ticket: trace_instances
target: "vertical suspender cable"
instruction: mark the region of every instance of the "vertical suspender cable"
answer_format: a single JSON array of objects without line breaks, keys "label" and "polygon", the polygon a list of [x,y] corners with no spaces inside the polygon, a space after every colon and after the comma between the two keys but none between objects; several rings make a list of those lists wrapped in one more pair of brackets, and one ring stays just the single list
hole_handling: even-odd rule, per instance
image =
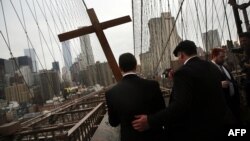
[{"label": "vertical suspender cable", "polygon": [[223,1],[223,5],[226,19],[227,23],[228,31],[231,42],[232,40],[231,33],[230,29],[227,15],[226,6],[224,0],[221,1]]},{"label": "vertical suspender cable", "polygon": [[[136,51],[135,46],[135,19],[134,15],[135,17],[134,10],[134,0],[131,0],[132,7],[132,11],[133,23],[133,39],[134,51],[134,55],[136,55],[135,49]],[[140,63],[142,64],[141,61]]]},{"label": "vertical suspender cable", "polygon": [[208,32],[207,19],[207,0],[205,0],[205,21],[206,33],[206,37],[205,41],[206,41],[205,45],[206,49],[206,60],[208,60]]}]

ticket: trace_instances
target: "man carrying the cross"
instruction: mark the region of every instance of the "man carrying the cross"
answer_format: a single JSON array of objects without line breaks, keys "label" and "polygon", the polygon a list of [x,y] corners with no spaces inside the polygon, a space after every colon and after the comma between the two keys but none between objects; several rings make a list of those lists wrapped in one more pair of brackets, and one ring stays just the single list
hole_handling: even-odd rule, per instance
[{"label": "man carrying the cross", "polygon": [[143,114],[152,114],[156,112],[165,108],[165,104],[158,82],[150,80],[146,80],[136,75],[136,69],[137,65],[135,57],[129,53],[125,53],[120,56],[119,61],[119,67],[123,73],[123,77],[121,81],[115,86],[111,89],[106,92],[106,99],[108,108],[108,112],[109,120],[110,125],[115,127],[121,124],[121,141],[151,141],[155,140],[160,141],[165,141],[164,136],[164,130],[162,126],[154,128],[150,128],[150,129],[143,132],[136,131],[132,126],[131,122],[134,120],[136,115]]}]

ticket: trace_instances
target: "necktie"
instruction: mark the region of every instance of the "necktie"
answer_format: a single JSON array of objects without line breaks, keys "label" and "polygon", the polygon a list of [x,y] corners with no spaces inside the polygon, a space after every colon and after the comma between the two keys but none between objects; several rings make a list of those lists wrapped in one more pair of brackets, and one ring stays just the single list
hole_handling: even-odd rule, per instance
[{"label": "necktie", "polygon": [[229,90],[230,96],[233,96],[234,94],[234,88],[233,84],[231,80],[227,75],[223,67],[221,66],[219,66],[222,73],[226,78],[227,81],[229,81]]}]

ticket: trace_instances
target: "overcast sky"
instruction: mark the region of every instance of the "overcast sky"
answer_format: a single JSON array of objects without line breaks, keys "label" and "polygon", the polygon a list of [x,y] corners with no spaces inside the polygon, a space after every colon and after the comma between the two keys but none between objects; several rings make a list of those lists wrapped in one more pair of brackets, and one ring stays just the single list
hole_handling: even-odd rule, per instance
[{"label": "overcast sky", "polygon": [[[3,5],[0,9],[0,29],[3,34],[5,39],[7,39],[6,29],[4,25],[4,18],[2,10],[4,11],[6,17],[6,21],[10,43],[10,44],[14,57],[23,56],[24,54],[24,49],[32,46],[34,47],[43,67],[39,64],[39,69],[44,68],[51,69],[51,62],[55,60],[60,62],[61,69],[64,65],[62,54],[58,46],[62,47],[60,42],[56,42],[57,34],[75,29],[80,26],[91,25],[81,0],[74,0],[70,1],[66,0],[57,0],[58,3],[55,3],[55,0],[45,0],[48,4],[47,8],[46,3],[42,3],[38,0],[38,1],[45,12],[44,12],[47,17],[49,25],[54,33],[53,37],[49,38],[49,33],[47,24],[37,2],[33,0],[12,0],[8,1],[2,0]],[[100,22],[106,21],[128,15],[132,16],[131,1],[127,0],[84,0],[88,8],[94,8]],[[133,37],[132,22],[107,29],[105,31],[106,36],[114,54],[117,60],[120,54],[127,52],[133,53]],[[95,34],[90,34],[91,44],[92,44],[95,61],[105,62],[106,60],[98,40]],[[81,51],[79,44],[79,40],[70,40],[72,59],[74,62],[76,57]],[[0,58],[6,59],[10,58],[10,54],[5,43],[3,38],[0,35],[0,47],[3,51],[0,51]],[[58,9],[64,12],[63,15],[57,15],[56,11],[52,12],[56,22],[54,23],[49,8],[56,7],[56,4],[61,4]],[[43,33],[43,36],[40,34],[33,16],[28,7],[30,6],[33,13],[36,17],[40,28]],[[23,28],[22,27],[25,23],[31,44],[27,39]],[[25,22],[23,20],[21,6],[22,4]],[[17,16],[21,19],[22,23],[21,24]],[[54,5],[50,3],[54,1]],[[73,15],[73,17],[69,17],[69,15]],[[67,19],[65,23],[63,19]],[[65,29],[61,29],[63,25]],[[57,18],[60,17],[61,21]],[[15,12],[16,9],[18,15]]]},{"label": "overcast sky", "polygon": [[[132,11],[131,0],[85,0],[86,4],[87,4],[88,8],[94,8],[95,11],[98,17],[100,22],[101,22],[117,18],[128,15],[130,15],[132,19]],[[130,52],[133,53],[133,29],[132,27],[133,25],[131,21],[130,23],[128,23],[111,28],[105,30],[105,33],[108,40],[116,58],[118,59],[119,55],[126,52]],[[96,60],[105,60],[105,58],[103,58],[103,52],[100,48],[100,45],[97,39],[95,34],[91,34],[91,42],[94,50],[94,55],[96,58]]]},{"label": "overcast sky", "polygon": [[[39,65],[39,69],[46,68],[51,70],[51,62],[55,60],[60,62],[60,67],[64,67],[64,63],[61,51],[61,44],[58,40],[57,35],[77,28],[81,26],[86,26],[90,25],[88,17],[84,8],[82,0],[0,0],[3,4],[0,8],[0,30],[3,34],[5,39],[7,40],[6,28],[5,28],[3,12],[5,13],[10,44],[14,57],[23,56],[25,48],[34,47],[40,60]],[[94,8],[97,16],[101,22],[117,18],[128,15],[132,16],[132,7],[131,0],[85,0],[88,8]],[[118,59],[119,55],[126,52],[134,53],[133,32],[133,23],[132,22],[109,28],[104,31],[116,59]],[[205,33],[205,24],[201,23],[201,27],[202,31],[199,31],[196,13],[197,11],[194,7],[193,1],[187,0],[184,4],[184,19],[187,35],[184,39],[190,39],[195,41],[200,46],[202,46],[201,39],[196,40],[196,36],[200,38],[201,32]],[[219,29],[220,36],[224,34],[225,41],[229,39],[225,19],[222,1],[215,1],[218,9],[219,15],[217,20],[214,9],[208,9],[208,30],[212,29],[212,25],[214,29]],[[147,31],[147,20],[154,17],[159,17],[161,12],[168,11],[167,0],[162,0],[163,3],[155,7],[154,4],[160,1],[150,0],[148,1],[144,0],[144,14],[150,14],[144,20],[143,31]],[[106,61],[103,51],[95,34],[90,34],[95,61]],[[237,35],[232,11],[230,6],[227,5],[227,10],[230,28],[233,40],[237,40]],[[79,40],[77,38],[73,40],[70,40],[72,58],[73,62],[77,56],[81,51],[79,44]],[[2,37],[0,35],[0,58],[6,59],[10,58],[10,54]],[[169,0],[171,7],[171,14],[176,18],[178,10],[178,0]],[[202,9],[204,15],[204,0],[195,0],[200,3],[200,21],[205,21],[201,11]],[[140,34],[138,31],[142,28],[136,27],[136,39],[138,40],[136,48],[140,50]],[[148,36],[142,41],[147,43],[144,47],[144,49],[148,49],[149,45],[148,37],[150,36],[143,32],[144,37]],[[179,18],[177,22],[177,30],[181,36],[181,19]],[[53,36],[51,35],[44,17],[44,13],[53,34]],[[27,29],[27,33],[30,40],[28,42],[24,31],[23,26]],[[218,21],[219,19],[224,28],[221,31],[218,25]],[[214,12],[214,24],[211,24],[211,16]],[[42,32],[43,36],[40,34],[36,22],[38,22],[39,28]],[[140,14],[135,20],[140,21]],[[141,5],[137,4],[136,10],[141,9],[137,8],[141,6]],[[241,0],[240,3],[245,2],[249,0]],[[187,3],[190,3],[191,7],[187,7]],[[39,9],[39,2],[43,9]],[[141,1],[133,1],[137,3]],[[248,8],[248,12],[250,12],[250,8]],[[141,24],[138,22],[137,26]],[[228,2],[224,0],[226,4]],[[17,15],[15,12],[16,9]],[[22,15],[23,12],[24,18]]]}]

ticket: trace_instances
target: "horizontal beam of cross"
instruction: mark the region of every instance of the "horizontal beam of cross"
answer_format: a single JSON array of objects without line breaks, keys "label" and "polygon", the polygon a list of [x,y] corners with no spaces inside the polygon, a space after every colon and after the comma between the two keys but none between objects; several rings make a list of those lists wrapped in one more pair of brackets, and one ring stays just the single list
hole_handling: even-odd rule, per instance
[{"label": "horizontal beam of cross", "polygon": [[[85,27],[84,27],[71,31],[61,34],[58,35],[60,42],[61,42],[74,38],[84,35],[89,34],[95,32],[95,30],[93,26],[87,26]],[[123,17],[107,21],[100,23],[100,25],[102,29],[102,30],[115,26],[125,23],[130,22],[131,20],[130,16],[125,16]]]}]

